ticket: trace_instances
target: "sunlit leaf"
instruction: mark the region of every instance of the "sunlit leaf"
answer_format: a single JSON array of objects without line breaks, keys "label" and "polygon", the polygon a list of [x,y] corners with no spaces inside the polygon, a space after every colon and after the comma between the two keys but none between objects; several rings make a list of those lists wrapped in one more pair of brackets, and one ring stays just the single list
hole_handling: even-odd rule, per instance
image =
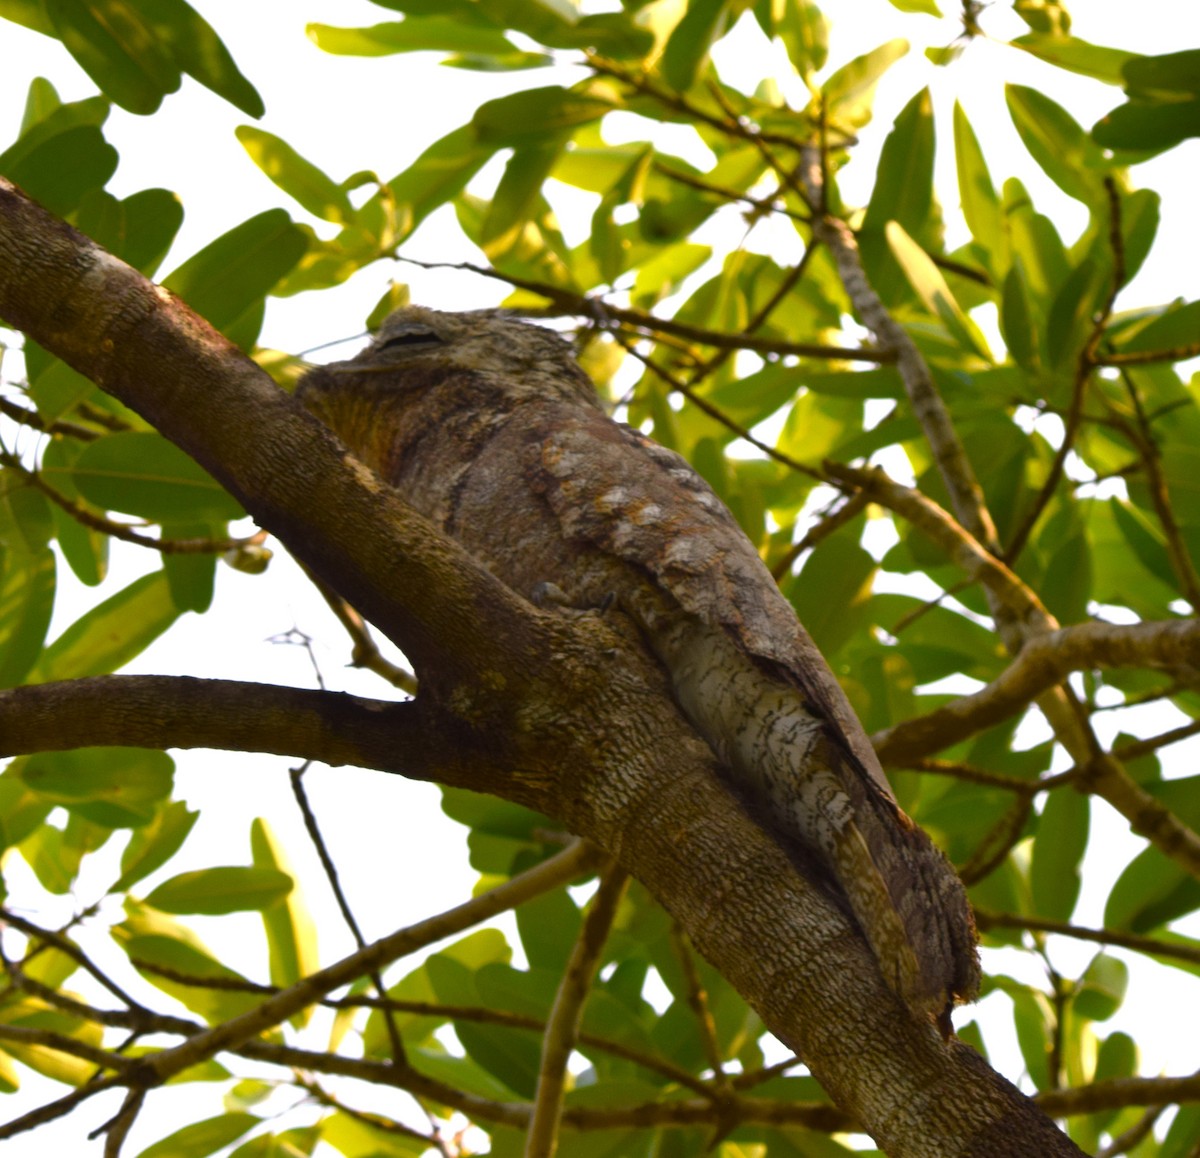
[{"label": "sunlit leaf", "polygon": [[871,118],[875,87],[889,67],[909,51],[909,43],[902,39],[894,39],[856,58],[840,68],[824,82],[822,90],[829,116],[854,128],[862,128]]},{"label": "sunlit leaf", "polygon": [[258,1116],[245,1112],[232,1112],[191,1123],[168,1135],[141,1151],[136,1158],[206,1158],[234,1142],[263,1121]]},{"label": "sunlit leaf", "polygon": [[[301,890],[293,888],[282,902],[264,907],[262,913],[268,948],[271,980],[273,984],[284,987],[294,984],[318,968],[316,927]],[[294,879],[294,875],[281,844],[264,819],[256,818],[251,825],[251,847],[254,866],[259,869],[276,871],[288,879]],[[302,1025],[307,1019],[307,1011],[295,1022]]]},{"label": "sunlit leaf", "polygon": [[0,687],[13,687],[24,681],[38,660],[51,621],[57,584],[54,553],[45,548],[31,555],[18,550],[6,549],[0,552]]},{"label": "sunlit leaf", "polygon": [[293,888],[292,877],[274,868],[230,866],[220,866],[182,873],[158,885],[145,899],[145,903],[165,912],[178,914],[189,913],[216,915],[241,911],[260,911],[280,902]]},{"label": "sunlit leaf", "polygon": [[113,892],[125,891],[170,860],[186,840],[199,816],[198,811],[191,811],[183,801],[172,801],[161,808],[151,822],[135,830],[121,857],[121,874],[111,887]]},{"label": "sunlit leaf", "polygon": [[1031,33],[1011,40],[1011,44],[1042,60],[1069,71],[1114,85],[1122,84],[1123,70],[1129,63],[1138,59],[1138,54],[1125,50],[1095,45],[1074,37]]},{"label": "sunlit leaf", "polygon": [[1122,1005],[1129,983],[1129,968],[1123,960],[1101,952],[1094,958],[1081,978],[1074,995],[1074,1008],[1078,1015],[1093,1021],[1103,1021],[1112,1016]]},{"label": "sunlit leaf", "polygon": [[62,632],[44,652],[29,678],[32,683],[110,673],[118,669],[137,655],[172,624],[180,613],[170,596],[165,576],[159,571],[140,578],[87,612]]},{"label": "sunlit leaf", "polygon": [[1096,203],[1103,195],[1101,178],[1108,165],[1102,151],[1096,144],[1063,108],[1040,91],[1024,86],[1009,84],[1005,90],[1010,115],[1024,144],[1045,173],[1068,195],[1086,203]]},{"label": "sunlit leaf", "polygon": [[279,137],[253,126],[241,125],[235,131],[236,136],[261,170],[279,187],[313,215],[335,223],[344,224],[352,220],[355,214],[345,190]]},{"label": "sunlit leaf", "polygon": [[416,51],[431,51],[503,56],[518,50],[499,30],[475,26],[451,16],[436,15],[428,17],[410,17],[402,22],[390,22],[362,28],[341,28],[318,23],[309,24],[307,30],[309,36],[317,46],[327,53],[344,55],[377,56]]},{"label": "sunlit leaf", "polygon": [[953,337],[966,351],[991,362],[991,354],[977,325],[969,318],[956,301],[939,269],[920,246],[912,239],[897,221],[889,221],[885,228],[885,235],[892,253],[896,258],[907,279],[929,311],[937,316]]}]

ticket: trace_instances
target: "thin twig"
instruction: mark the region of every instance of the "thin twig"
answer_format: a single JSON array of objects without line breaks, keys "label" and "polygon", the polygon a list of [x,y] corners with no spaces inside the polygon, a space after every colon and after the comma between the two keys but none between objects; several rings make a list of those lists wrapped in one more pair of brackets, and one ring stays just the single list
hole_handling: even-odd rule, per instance
[{"label": "thin twig", "polygon": [[750,351],[761,354],[793,355],[821,359],[868,362],[877,364],[893,362],[896,356],[892,352],[863,347],[841,347],[819,344],[789,342],[757,338],[707,329],[589,298],[551,284],[520,277],[468,262],[425,262],[409,257],[400,257],[407,263],[426,269],[451,269],[470,272],[528,290],[548,299],[566,314],[591,317],[601,314],[604,318],[653,334],[668,334],[711,347]]},{"label": "thin twig", "polygon": [[[309,765],[305,763],[297,768],[290,769],[290,781],[294,797],[300,810],[307,833],[317,853],[341,914],[359,949],[364,949],[367,944],[341,884],[340,877],[322,833],[303,782],[303,775]],[[407,1065],[405,1049],[393,1012],[385,1008],[382,1013],[386,1025],[394,1064]],[[380,972],[374,969],[368,975],[380,998],[386,997],[386,989]]]},{"label": "thin twig", "polygon": [[1194,964],[1200,964],[1200,943],[1171,942],[1136,934],[1106,929],[1093,929],[1038,917],[994,912],[976,908],[975,917],[978,928],[984,932],[996,928],[1006,928],[1061,935],[1084,941],[1125,948],[1150,955],[1185,961]]},{"label": "thin twig", "polygon": [[557,1149],[569,1058],[578,1038],[585,1003],[592,986],[610,930],[628,883],[627,873],[618,865],[612,862],[601,872],[599,887],[589,906],[556,994],[546,1026],[541,1055],[536,1095],[525,1143],[524,1158],[552,1158]]},{"label": "thin twig", "polygon": [[10,399],[0,396],[0,412],[16,422],[43,433],[73,438],[80,441],[93,441],[101,437],[98,432],[82,425],[62,420],[50,421],[44,420],[37,411],[24,407]]}]

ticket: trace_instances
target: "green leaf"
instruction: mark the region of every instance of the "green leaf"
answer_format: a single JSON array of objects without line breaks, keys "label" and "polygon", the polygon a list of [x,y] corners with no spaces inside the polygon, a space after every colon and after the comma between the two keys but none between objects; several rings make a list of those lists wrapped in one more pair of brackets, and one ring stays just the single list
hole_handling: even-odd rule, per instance
[{"label": "green leaf", "polygon": [[942,14],[935,0],[889,0],[892,6],[903,12],[925,14],[940,18]]},{"label": "green leaf", "polygon": [[1064,5],[1058,0],[1014,0],[1013,6],[1014,12],[1024,20],[1035,33],[1064,38],[1068,36],[1071,24],[1071,18]]},{"label": "green leaf", "polygon": [[190,810],[183,801],[171,801],[159,810],[150,822],[135,830],[121,857],[121,874],[111,887],[110,892],[124,892],[169,861],[184,843],[199,816],[199,812]]},{"label": "green leaf", "polygon": [[476,111],[470,123],[477,141],[494,149],[499,147],[543,144],[547,135],[565,132],[595,121],[614,108],[610,99],[556,86],[525,90],[485,102]]},{"label": "green leaf", "polygon": [[1122,352],[1136,352],[1168,349],[1200,343],[1200,301],[1188,303],[1174,303],[1166,308],[1160,315],[1134,330],[1130,338],[1119,337],[1116,341],[1117,348]]},{"label": "green leaf", "polygon": [[54,552],[44,548],[31,555],[8,548],[1,553],[0,576],[0,687],[14,687],[25,681],[40,656],[51,620],[57,583]]},{"label": "green leaf", "polygon": [[822,652],[828,657],[834,656],[868,617],[870,591],[877,566],[873,558],[851,536],[837,535],[827,539],[814,550],[797,576],[784,584],[784,591]]},{"label": "green leaf", "polygon": [[123,511],[158,523],[222,522],[242,517],[241,506],[201,467],[183,451],[155,432],[130,431],[110,434],[87,445],[73,466],[72,479],[82,495],[101,509]]},{"label": "green leaf", "polygon": [[1034,909],[1038,916],[1053,920],[1067,921],[1073,913],[1081,885],[1080,864],[1086,848],[1089,829],[1089,805],[1086,797],[1071,790],[1050,792],[1040,817],[1032,852],[1030,883]]},{"label": "green leaf", "polygon": [[960,204],[969,229],[983,250],[993,277],[1001,276],[1007,265],[1004,250],[1005,233],[1002,207],[977,138],[960,104],[956,100],[953,117],[954,141]]},{"label": "green leaf", "polygon": [[1072,271],[1051,303],[1046,325],[1046,354],[1051,367],[1063,368],[1074,364],[1091,331],[1096,310],[1108,291],[1109,271],[1088,257]]},{"label": "green leaf", "polygon": [[[268,947],[271,983],[281,987],[290,986],[318,969],[319,963],[316,927],[301,891],[293,888],[282,902],[262,909],[262,916]],[[253,864],[257,869],[275,871],[290,880],[295,879],[283,848],[264,819],[256,818],[251,825],[251,845]],[[307,1021],[308,1010],[292,1022],[300,1026]]]},{"label": "green leaf", "polygon": [[54,26],[46,12],[43,0],[0,0],[0,16],[11,21],[48,36],[56,37]]},{"label": "green leaf", "polygon": [[157,967],[175,975],[198,979],[212,979],[234,983],[244,982],[245,978],[217,961],[196,935],[164,914],[128,898],[125,903],[128,918],[111,929],[112,938],[122,949],[147,982],[181,1002],[185,1007],[214,1024],[245,1012],[261,1003],[261,995],[229,988],[212,988],[176,981],[145,966]]},{"label": "green leaf", "polygon": [[410,17],[402,22],[390,22],[362,28],[345,28],[313,23],[307,26],[307,34],[321,50],[331,54],[366,56],[378,56],[417,51],[449,52],[504,56],[519,50],[500,30],[470,25],[457,18],[448,16]]},{"label": "green leaf", "polygon": [[186,872],[171,878],[157,887],[144,899],[144,903],[167,913],[218,915],[241,911],[260,911],[279,903],[292,891],[293,881],[289,875],[274,868],[221,866]]},{"label": "green leaf", "polygon": [[1040,167],[1065,193],[1087,204],[1097,204],[1105,199],[1101,176],[1110,166],[1099,147],[1061,106],[1037,90],[1022,85],[1006,85],[1006,98],[1011,118],[1024,144]]},{"label": "green leaf", "polygon": [[528,145],[516,148],[509,160],[482,222],[479,242],[489,256],[507,251],[536,210],[543,185],[561,150],[561,142],[553,140],[546,144]]},{"label": "green leaf", "polygon": [[252,126],[242,125],[235,130],[235,134],[255,163],[274,183],[313,215],[336,224],[346,224],[353,220],[355,212],[344,189],[277,136]]},{"label": "green leaf", "polygon": [[21,767],[20,777],[26,785],[44,799],[65,806],[94,823],[110,827],[136,827],[152,820],[158,804],[169,796],[173,785],[174,762],[166,753],[149,749],[110,747],[35,754]]},{"label": "green leaf", "polygon": [[929,90],[925,89],[914,96],[896,118],[893,128],[884,143],[871,195],[860,231],[859,240],[865,267],[876,290],[887,303],[895,305],[908,295],[902,289],[901,273],[887,240],[885,230],[889,222],[896,222],[921,245],[932,252],[941,251],[942,235],[940,216],[934,209],[933,174],[935,148],[934,125]]},{"label": "green leaf", "polygon": [[261,97],[251,82],[241,73],[224,44],[210,25],[184,0],[138,0],[137,7],[144,20],[170,52],[175,62],[184,72],[246,114],[256,118],[263,115],[265,108]]},{"label": "green leaf", "polygon": [[141,1151],[137,1158],[206,1158],[232,1143],[263,1121],[256,1115],[244,1112],[223,1114],[187,1125]]},{"label": "green leaf", "polygon": [[557,889],[523,904],[516,911],[517,927],[531,967],[562,971],[574,947],[582,925],[582,916],[578,907],[564,889]]},{"label": "green leaf", "polygon": [[252,307],[259,306],[275,284],[299,262],[308,245],[308,235],[294,224],[284,209],[272,209],[254,216],[216,239],[174,270],[162,283],[223,332],[229,331]]},{"label": "green leaf", "polygon": [[[33,126],[45,119],[63,105],[55,86],[47,79],[42,77],[36,77],[30,82],[19,132],[22,136]],[[0,14],[6,14],[6,5],[0,1]],[[32,0],[37,9],[44,11],[41,7],[40,0]],[[48,35],[53,35],[53,31],[47,20]],[[10,15],[8,19],[17,19]],[[47,31],[45,28],[37,31]]]},{"label": "green leaf", "polygon": [[[211,605],[214,594],[217,554],[209,551],[168,553],[163,556],[163,570],[167,578],[172,600],[181,611],[206,612]],[[225,522],[213,523],[163,523],[161,536],[165,539],[216,539],[227,535],[228,528]]]},{"label": "green leaf", "polygon": [[1076,988],[1073,999],[1074,1010],[1081,1017],[1094,1021],[1103,1021],[1115,1014],[1122,1004],[1128,987],[1129,971],[1124,961],[1101,952],[1092,960]]},{"label": "green leaf", "polygon": [[54,806],[28,788],[20,778],[20,772],[32,757],[23,757],[13,760],[0,778],[0,851],[21,843],[41,826]]},{"label": "green leaf", "polygon": [[1200,96],[1200,49],[1189,49],[1178,52],[1153,56],[1136,56],[1129,60],[1124,67],[1125,88],[1131,97],[1168,101],[1177,98],[1179,94]]},{"label": "green leaf", "polygon": [[173,623],[180,613],[170,596],[163,572],[154,572],[137,580],[86,613],[63,631],[44,652],[29,677],[29,682],[45,682],[110,673],[117,670],[141,652]]},{"label": "green leaf", "polygon": [[96,125],[82,124],[41,139],[27,149],[10,149],[0,157],[0,172],[55,214],[61,216],[70,214],[89,191],[103,186],[117,169],[118,153],[105,139]]},{"label": "green leaf", "polygon": [[1037,373],[1040,362],[1038,347],[1039,328],[1035,323],[1021,263],[1017,261],[1009,270],[1003,285],[1000,312],[1000,329],[1009,353],[1013,360],[1027,372],[1031,374]]},{"label": "green leaf", "polygon": [[669,85],[678,91],[686,91],[695,83],[711,47],[724,32],[727,13],[725,0],[691,0],[667,41],[661,60],[662,73]]},{"label": "green leaf", "polygon": [[77,227],[110,252],[147,275],[152,275],[165,256],[183,220],[184,210],[177,195],[164,189],[145,189],[121,201],[102,191],[94,190],[87,193],[80,203],[75,220]]},{"label": "green leaf", "polygon": [[1102,147],[1118,150],[1129,150],[1142,153],[1163,151],[1187,139],[1200,136],[1200,97],[1184,101],[1161,103],[1130,102],[1115,108],[1094,125],[1091,131],[1092,139]]},{"label": "green leaf", "polygon": [[[471,179],[495,152],[497,146],[480,143],[472,126],[466,125],[441,138],[422,153],[412,165],[386,184],[397,206],[407,207],[409,220],[398,241],[409,235],[430,213],[459,194]],[[364,215],[371,202],[359,213]],[[371,200],[377,203],[381,194]]]},{"label": "green leaf", "polygon": [[902,39],[894,39],[854,59],[837,70],[821,87],[829,118],[839,123],[843,122],[852,128],[861,128],[870,121],[876,85],[888,68],[909,51],[909,42]]},{"label": "green leaf", "polygon": [[102,91],[116,103],[131,112],[145,115],[156,111],[165,95],[179,89],[181,76],[178,66],[147,24],[139,6],[127,0],[44,0],[45,7],[63,44]]},{"label": "green leaf", "polygon": [[373,1126],[369,1121],[343,1112],[334,1112],[321,1120],[321,1139],[346,1158],[419,1158],[429,1150],[427,1142]]},{"label": "green leaf", "polygon": [[929,311],[937,316],[963,350],[990,362],[992,357],[980,330],[958,305],[938,267],[897,221],[889,221],[885,227],[885,234],[890,250],[898,262],[905,276]]},{"label": "green leaf", "polygon": [[1074,37],[1031,33],[1011,40],[1010,44],[1042,60],[1068,71],[1114,85],[1121,84],[1123,71],[1127,65],[1140,59],[1137,53],[1095,45]]},{"label": "green leaf", "polygon": [[790,62],[802,77],[808,77],[825,66],[828,53],[829,23],[813,0],[784,0],[782,5],[772,0],[758,0],[754,12],[765,35],[780,38],[786,48]]}]

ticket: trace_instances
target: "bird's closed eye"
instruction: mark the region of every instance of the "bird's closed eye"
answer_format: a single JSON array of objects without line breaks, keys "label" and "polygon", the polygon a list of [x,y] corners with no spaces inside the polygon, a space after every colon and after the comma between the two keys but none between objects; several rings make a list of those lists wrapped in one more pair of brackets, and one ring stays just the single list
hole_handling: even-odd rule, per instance
[{"label": "bird's closed eye", "polygon": [[411,326],[387,338],[376,347],[377,351],[398,350],[404,348],[412,349],[427,346],[442,345],[444,340],[433,330],[425,326]]}]

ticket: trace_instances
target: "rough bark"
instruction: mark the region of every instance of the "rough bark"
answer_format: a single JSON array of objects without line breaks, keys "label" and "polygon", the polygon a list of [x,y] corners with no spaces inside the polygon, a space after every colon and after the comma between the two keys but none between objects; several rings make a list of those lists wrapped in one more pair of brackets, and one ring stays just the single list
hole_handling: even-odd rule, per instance
[{"label": "rough bark", "polygon": [[[1037,1108],[962,1043],[945,1041],[930,1022],[912,1014],[884,982],[865,941],[839,907],[808,881],[723,786],[711,751],[676,708],[663,674],[621,619],[537,611],[512,593],[351,458],[244,357],[176,302],[0,182],[0,315],[142,414],[202,463],[324,580],[339,590],[405,650],[420,672],[430,734],[455,740],[428,755],[427,772],[534,806],[605,849],[648,886],[783,1041],[800,1053],[830,1093],[892,1155],[916,1158],[1080,1154]],[[335,732],[347,724],[333,711],[322,722]]]}]

